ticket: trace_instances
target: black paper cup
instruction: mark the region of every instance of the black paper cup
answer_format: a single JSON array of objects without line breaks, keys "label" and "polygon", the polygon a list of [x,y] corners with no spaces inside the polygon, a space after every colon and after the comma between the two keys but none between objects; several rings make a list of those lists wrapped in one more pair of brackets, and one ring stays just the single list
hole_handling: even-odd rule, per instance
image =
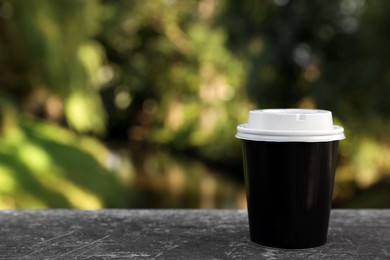
[{"label": "black paper cup", "polygon": [[248,124],[238,126],[237,138],[242,139],[244,169],[247,198],[250,237],[253,242],[266,246],[282,248],[308,248],[322,245],[326,243],[338,147],[338,141],[344,138],[343,127],[333,126],[331,112],[322,110],[283,109],[250,110]]}]

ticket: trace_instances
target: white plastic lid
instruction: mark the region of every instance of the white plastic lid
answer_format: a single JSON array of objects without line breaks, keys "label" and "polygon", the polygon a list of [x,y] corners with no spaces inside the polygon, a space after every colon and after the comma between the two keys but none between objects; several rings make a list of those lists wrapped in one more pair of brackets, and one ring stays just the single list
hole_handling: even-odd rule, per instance
[{"label": "white plastic lid", "polygon": [[306,109],[265,109],[261,110],[253,110],[249,112],[248,123],[239,125],[238,124],[236,137],[240,139],[258,141],[285,142],[326,142],[344,139],[344,129],[340,126],[333,125],[332,113],[326,110]]}]

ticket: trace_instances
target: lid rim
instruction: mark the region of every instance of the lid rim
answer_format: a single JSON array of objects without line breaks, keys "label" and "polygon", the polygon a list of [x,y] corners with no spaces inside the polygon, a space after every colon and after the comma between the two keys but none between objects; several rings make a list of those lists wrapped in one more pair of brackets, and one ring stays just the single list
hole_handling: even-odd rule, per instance
[{"label": "lid rim", "polygon": [[256,135],[260,135],[281,136],[328,136],[337,134],[341,134],[344,132],[344,128],[340,126],[336,125],[332,125],[332,130],[322,131],[310,131],[288,130],[267,130],[251,128],[247,128],[247,124],[241,124],[237,126],[237,133],[251,134]]},{"label": "lid rim", "polygon": [[262,135],[245,134],[236,133],[235,137],[242,140],[253,141],[257,141],[278,142],[326,142],[337,141],[345,139],[345,135],[343,133],[339,134],[323,136],[290,136]]}]

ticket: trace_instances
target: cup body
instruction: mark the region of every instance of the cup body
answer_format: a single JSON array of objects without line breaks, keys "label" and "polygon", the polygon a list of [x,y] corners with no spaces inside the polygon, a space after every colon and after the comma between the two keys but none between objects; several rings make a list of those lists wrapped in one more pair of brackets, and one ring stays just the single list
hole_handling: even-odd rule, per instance
[{"label": "cup body", "polygon": [[242,140],[243,157],[250,235],[251,241],[266,246],[282,248],[306,248],[318,246],[326,243],[331,205],[338,146],[338,140],[323,142],[280,142],[264,141]]}]

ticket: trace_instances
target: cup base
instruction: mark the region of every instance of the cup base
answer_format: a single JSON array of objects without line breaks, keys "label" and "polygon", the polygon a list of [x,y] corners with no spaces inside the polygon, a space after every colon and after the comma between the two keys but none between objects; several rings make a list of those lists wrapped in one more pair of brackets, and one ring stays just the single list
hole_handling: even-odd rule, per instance
[{"label": "cup base", "polygon": [[305,244],[303,244],[295,243],[295,244],[279,242],[277,243],[261,240],[263,239],[252,238],[251,236],[250,241],[258,245],[265,247],[283,249],[305,249],[317,247],[325,245],[327,241],[317,241]]}]

